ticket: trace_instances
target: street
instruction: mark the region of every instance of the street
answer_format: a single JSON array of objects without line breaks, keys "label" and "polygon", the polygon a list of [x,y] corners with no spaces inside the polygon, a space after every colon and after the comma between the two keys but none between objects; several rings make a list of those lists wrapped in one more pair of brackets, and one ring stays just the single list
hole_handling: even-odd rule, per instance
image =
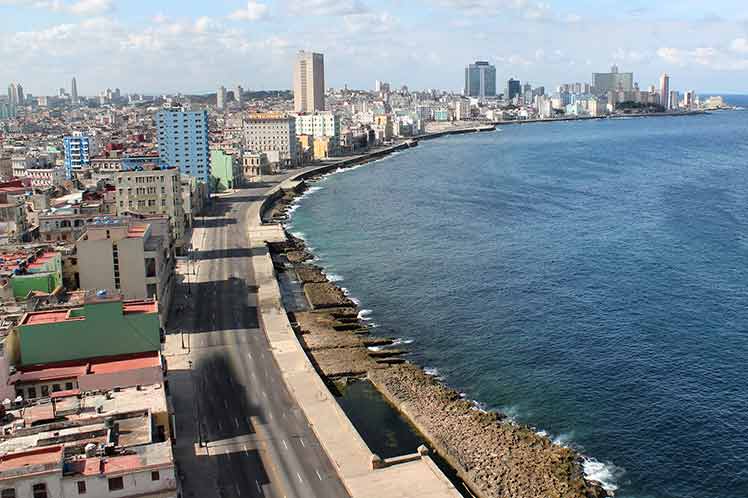
[{"label": "street", "polygon": [[268,187],[239,190],[225,197],[215,198],[207,216],[195,220],[192,239],[192,260],[186,282],[177,282],[169,321],[166,354],[169,366],[168,379],[176,421],[176,439],[175,453],[183,482],[183,494],[187,497],[349,497],[303,414],[287,390],[258,320],[250,251],[245,219],[250,203],[259,199]]}]

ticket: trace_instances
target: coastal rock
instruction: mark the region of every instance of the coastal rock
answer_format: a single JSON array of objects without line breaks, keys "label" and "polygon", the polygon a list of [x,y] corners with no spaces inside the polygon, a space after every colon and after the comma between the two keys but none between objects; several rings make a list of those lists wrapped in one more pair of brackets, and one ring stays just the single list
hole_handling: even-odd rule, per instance
[{"label": "coastal rock", "polygon": [[343,291],[336,286],[329,282],[311,283],[304,285],[304,292],[310,305],[315,309],[351,306],[354,304],[345,295]]}]

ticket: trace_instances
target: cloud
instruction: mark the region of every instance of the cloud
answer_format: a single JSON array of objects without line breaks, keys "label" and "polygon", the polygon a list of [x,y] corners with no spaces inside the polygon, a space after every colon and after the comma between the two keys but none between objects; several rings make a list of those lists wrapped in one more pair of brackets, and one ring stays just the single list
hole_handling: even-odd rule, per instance
[{"label": "cloud", "polygon": [[114,11],[114,5],[113,0],[79,0],[68,2],[61,0],[0,0],[0,5],[28,7],[49,10],[56,12],[61,12],[68,13],[79,16],[92,16],[104,14]]},{"label": "cloud", "polygon": [[348,33],[357,34],[365,33],[369,34],[380,33],[387,33],[393,31],[399,23],[399,20],[387,12],[380,13],[368,13],[352,15],[347,15],[343,17],[344,25]]},{"label": "cloud", "polygon": [[267,5],[252,0],[248,0],[246,8],[234,11],[228,17],[233,20],[244,21],[258,21],[267,18],[269,13],[269,9]]},{"label": "cloud", "polygon": [[690,49],[685,49],[670,47],[662,47],[657,50],[657,55],[667,63],[682,67],[701,67],[716,71],[743,71],[748,69],[748,46],[745,39],[737,38],[727,48],[715,47],[698,47]]},{"label": "cloud", "polygon": [[363,14],[370,11],[367,5],[360,0],[288,0],[287,2],[289,11],[294,14],[301,14],[309,16],[327,16],[332,15],[341,16]]},{"label": "cloud", "polygon": [[748,54],[748,39],[744,38],[735,38],[731,43],[730,47],[733,52],[744,54]]}]

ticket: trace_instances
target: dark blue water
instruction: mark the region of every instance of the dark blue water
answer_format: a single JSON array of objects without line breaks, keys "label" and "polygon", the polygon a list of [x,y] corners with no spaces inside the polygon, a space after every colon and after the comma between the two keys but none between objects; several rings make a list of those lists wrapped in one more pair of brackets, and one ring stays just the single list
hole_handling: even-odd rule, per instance
[{"label": "dark blue water", "polygon": [[626,497],[748,498],[748,113],[733,112],[686,118],[656,118],[510,126],[494,133],[447,137],[354,170],[327,177],[316,192],[303,198],[293,218],[293,232],[302,232],[329,271],[345,278],[342,283],[363,304],[382,333],[413,340],[414,361],[436,370],[451,385],[493,409],[500,409],[593,457],[586,469]]}]

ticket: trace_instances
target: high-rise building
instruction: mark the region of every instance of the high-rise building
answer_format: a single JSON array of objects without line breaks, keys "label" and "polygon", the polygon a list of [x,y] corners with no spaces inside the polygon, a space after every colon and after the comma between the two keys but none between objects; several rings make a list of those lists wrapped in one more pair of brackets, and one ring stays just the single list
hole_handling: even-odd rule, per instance
[{"label": "high-rise building", "polygon": [[494,66],[485,61],[477,61],[473,64],[468,65],[465,69],[465,83],[464,96],[484,98],[496,96],[496,70]]},{"label": "high-rise building", "polygon": [[208,137],[209,132],[208,115],[206,110],[195,111],[177,104],[164,106],[157,114],[156,119],[158,130],[158,147],[160,155],[160,160],[163,165],[177,167],[182,174],[190,175],[207,184],[210,176],[210,157]]},{"label": "high-rise building", "polygon": [[669,96],[668,104],[670,109],[677,110],[679,107],[679,95],[677,91],[675,90],[671,90]]},{"label": "high-rise building", "polygon": [[223,86],[218,87],[216,104],[217,108],[221,110],[225,108],[226,92],[226,88]]},{"label": "high-rise building", "polygon": [[65,175],[67,179],[72,179],[74,171],[79,171],[90,166],[90,158],[96,154],[94,141],[84,134],[80,132],[74,132],[72,135],[63,137],[64,153]]},{"label": "high-rise building", "polygon": [[323,54],[316,53],[305,51],[298,51],[297,58],[294,68],[294,110],[297,112],[304,112],[325,111],[325,101],[324,58]]},{"label": "high-rise building", "polygon": [[242,106],[243,102],[243,93],[244,91],[241,85],[237,85],[235,90],[234,97],[235,101],[237,102],[239,106]]},{"label": "high-rise building", "polygon": [[506,94],[505,96],[506,100],[511,100],[518,96],[522,94],[521,81],[510,78],[507,82]]},{"label": "high-rise building", "polygon": [[77,82],[75,77],[73,77],[71,83],[71,92],[70,94],[72,103],[77,103],[78,99]]},{"label": "high-rise building", "polygon": [[633,91],[633,72],[621,73],[616,65],[612,65],[610,73],[593,73],[592,77],[593,81],[593,86],[597,94],[605,94],[610,91],[621,91],[628,92]]},{"label": "high-rise building", "polygon": [[667,74],[663,73],[660,78],[660,85],[659,89],[660,101],[660,105],[667,109],[672,108],[669,102],[670,90],[670,79]]},{"label": "high-rise building", "polygon": [[22,84],[13,82],[9,85],[8,90],[8,102],[11,107],[22,106],[25,100]]}]

